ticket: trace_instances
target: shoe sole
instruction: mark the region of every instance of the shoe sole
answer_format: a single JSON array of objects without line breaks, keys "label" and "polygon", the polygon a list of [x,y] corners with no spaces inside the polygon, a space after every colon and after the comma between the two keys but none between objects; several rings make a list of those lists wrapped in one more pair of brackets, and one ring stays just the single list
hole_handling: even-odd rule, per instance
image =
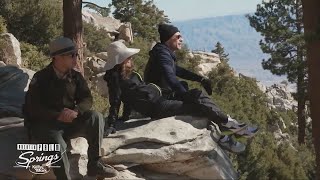
[{"label": "shoe sole", "polygon": [[[243,153],[246,149],[246,145],[244,145],[244,144],[240,142],[240,145],[241,143],[244,147],[244,149],[240,151],[237,152],[233,151],[232,150],[232,149],[222,145],[222,144],[219,143],[223,143],[219,141],[219,142],[216,143],[220,146],[218,147],[222,147],[220,148],[223,149],[232,153],[238,154]],[[231,136],[230,138],[232,138]]]}]

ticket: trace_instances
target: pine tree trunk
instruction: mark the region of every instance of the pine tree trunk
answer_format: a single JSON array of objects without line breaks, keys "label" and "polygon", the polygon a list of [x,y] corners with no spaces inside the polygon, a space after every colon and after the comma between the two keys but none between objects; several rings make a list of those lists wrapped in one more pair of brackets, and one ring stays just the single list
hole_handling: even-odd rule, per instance
[{"label": "pine tree trunk", "polygon": [[[320,55],[319,51],[320,47],[319,31],[320,19],[320,0],[303,0],[304,23],[305,31],[307,42],[307,60],[309,79],[309,92],[311,111],[313,140],[316,154],[316,161],[317,165],[316,172],[316,179],[320,180],[320,92]],[[317,37],[314,36],[317,32]]]},{"label": "pine tree trunk", "polygon": [[305,99],[305,95],[304,82],[304,78],[303,69],[299,71],[297,86],[298,98],[298,136],[298,140],[299,144],[305,144],[305,134],[306,125],[305,106],[306,102]]},{"label": "pine tree trunk", "polygon": [[84,58],[83,53],[83,33],[82,12],[82,0],[63,0],[63,25],[64,37],[68,37],[74,41],[79,49],[78,52],[79,56],[76,69],[78,69],[84,76],[83,62]]}]

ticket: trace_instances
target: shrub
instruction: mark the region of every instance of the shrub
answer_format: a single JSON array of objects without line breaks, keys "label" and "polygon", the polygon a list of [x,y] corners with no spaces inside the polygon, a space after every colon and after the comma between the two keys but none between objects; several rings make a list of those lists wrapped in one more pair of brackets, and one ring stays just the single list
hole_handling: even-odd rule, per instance
[{"label": "shrub", "polygon": [[108,98],[103,97],[97,93],[98,92],[92,89],[91,90],[93,98],[93,105],[92,109],[103,114],[105,116],[107,113],[109,109],[109,107],[110,107]]},{"label": "shrub", "polygon": [[9,32],[13,34],[21,41],[29,43],[35,45],[43,51],[45,51],[44,45],[48,44],[50,40],[58,36],[62,35],[62,1],[58,0],[45,0],[47,1],[39,0],[1,0],[0,5],[0,15],[6,20],[7,24],[7,28]]},{"label": "shrub", "polygon": [[106,51],[107,46],[111,43],[112,40],[111,39],[108,35],[107,31],[101,28],[98,28],[91,24],[84,22],[83,21],[84,33],[84,41],[86,44],[89,51],[89,55],[91,53],[97,53]]},{"label": "shrub", "polygon": [[21,45],[21,50],[23,65],[23,67],[36,71],[38,71],[42,69],[46,66],[51,62],[50,58],[44,55],[37,47],[33,45],[28,43],[22,42]]},{"label": "shrub", "polygon": [[7,27],[5,26],[7,26],[5,22],[5,20],[1,15],[0,18],[0,35],[2,33],[6,33],[7,31]]}]

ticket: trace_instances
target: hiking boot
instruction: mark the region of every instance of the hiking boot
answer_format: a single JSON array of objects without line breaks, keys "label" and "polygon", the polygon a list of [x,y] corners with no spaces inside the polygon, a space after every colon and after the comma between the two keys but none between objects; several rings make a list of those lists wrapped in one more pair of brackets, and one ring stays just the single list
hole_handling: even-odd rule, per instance
[{"label": "hiking boot", "polygon": [[109,178],[117,176],[118,172],[118,171],[113,168],[112,166],[105,164],[102,163],[101,160],[99,160],[90,164],[88,163],[87,171],[87,175],[92,177],[103,178]]},{"label": "hiking boot", "polygon": [[232,134],[242,130],[246,128],[247,126],[247,124],[243,123],[239,123],[237,120],[233,119],[230,117],[228,117],[228,122],[226,123],[221,123],[221,129],[222,131],[227,132],[229,131],[230,133],[227,134]]},{"label": "hiking boot", "polygon": [[219,142],[218,142],[219,144],[222,148],[227,150],[233,153],[240,153],[244,151],[246,147],[245,145],[240,142],[236,141],[230,136],[222,136],[224,137],[220,138]]}]

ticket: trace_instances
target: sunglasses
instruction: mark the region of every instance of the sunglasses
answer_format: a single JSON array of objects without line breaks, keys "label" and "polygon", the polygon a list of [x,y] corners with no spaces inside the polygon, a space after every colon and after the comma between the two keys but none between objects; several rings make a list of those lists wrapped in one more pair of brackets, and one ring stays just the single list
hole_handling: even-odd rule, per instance
[{"label": "sunglasses", "polygon": [[177,37],[176,35],[177,39],[181,39],[182,37],[182,35],[177,35]]}]

